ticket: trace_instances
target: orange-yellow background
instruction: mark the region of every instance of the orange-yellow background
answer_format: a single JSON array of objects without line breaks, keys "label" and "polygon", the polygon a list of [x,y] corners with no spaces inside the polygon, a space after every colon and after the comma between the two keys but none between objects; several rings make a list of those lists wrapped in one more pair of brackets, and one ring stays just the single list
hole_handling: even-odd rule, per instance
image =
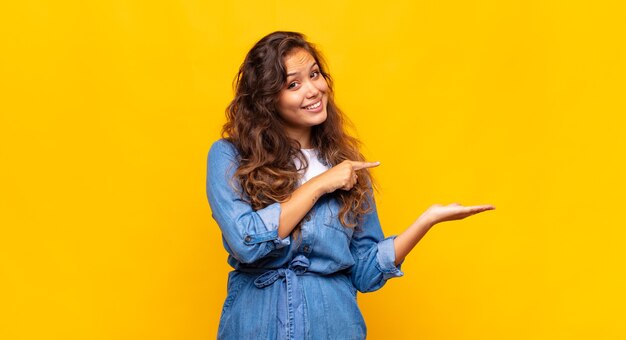
[{"label": "orange-yellow background", "polygon": [[324,51],[336,82],[337,100],[354,123],[369,159],[383,162],[374,172],[382,189],[376,194],[384,231],[389,235],[399,233],[432,203],[496,204],[497,209],[461,222],[449,222],[436,226],[406,259],[403,278],[390,281],[380,292],[358,295],[371,339],[626,339],[626,239],[624,211],[625,79],[624,5],[619,1],[329,1],[161,1],[30,1],[4,1],[0,7],[0,309],[0,339],[214,339],[229,269],[218,229],[211,217],[204,190],[206,152],[219,133],[232,92],[231,82],[247,50],[262,36],[277,29],[302,31]]}]

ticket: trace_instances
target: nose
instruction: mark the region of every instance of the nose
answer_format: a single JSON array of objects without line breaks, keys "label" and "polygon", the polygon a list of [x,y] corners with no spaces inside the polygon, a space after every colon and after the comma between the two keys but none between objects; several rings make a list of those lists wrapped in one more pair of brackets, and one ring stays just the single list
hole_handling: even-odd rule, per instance
[{"label": "nose", "polygon": [[317,97],[320,91],[320,90],[313,81],[309,81],[308,83],[307,81],[307,90],[306,94],[307,98],[313,98]]}]

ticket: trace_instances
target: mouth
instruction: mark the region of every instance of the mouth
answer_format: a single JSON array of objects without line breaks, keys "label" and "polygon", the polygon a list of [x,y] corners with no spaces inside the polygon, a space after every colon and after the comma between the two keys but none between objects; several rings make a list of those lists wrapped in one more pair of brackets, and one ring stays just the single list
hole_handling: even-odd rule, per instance
[{"label": "mouth", "polygon": [[322,104],[321,100],[313,104],[306,106],[302,107],[303,109],[311,111],[315,111],[316,109],[320,108]]}]

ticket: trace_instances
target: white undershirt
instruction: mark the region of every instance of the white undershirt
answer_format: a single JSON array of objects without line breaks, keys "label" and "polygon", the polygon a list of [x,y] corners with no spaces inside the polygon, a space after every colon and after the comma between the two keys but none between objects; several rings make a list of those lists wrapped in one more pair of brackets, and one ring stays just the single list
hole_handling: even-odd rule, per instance
[{"label": "white undershirt", "polygon": [[[321,163],[318,158],[318,153],[316,149],[301,149],[308,163],[307,171],[301,170],[300,172],[304,171],[304,176],[299,180],[299,185],[303,184],[312,178],[324,172],[329,169],[329,167]],[[301,165],[300,161],[297,157],[293,159],[297,169],[299,169]]]}]

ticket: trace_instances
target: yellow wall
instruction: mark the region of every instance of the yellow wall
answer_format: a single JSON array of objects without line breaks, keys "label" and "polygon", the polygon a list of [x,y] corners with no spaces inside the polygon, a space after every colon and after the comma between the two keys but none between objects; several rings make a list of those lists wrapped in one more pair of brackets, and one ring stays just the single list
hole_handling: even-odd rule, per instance
[{"label": "yellow wall", "polygon": [[0,10],[0,325],[0,339],[213,339],[215,335],[229,268],[204,192],[206,152],[221,130],[224,109],[232,95],[231,82],[247,50],[262,36],[277,29],[302,31],[324,51],[334,75],[338,102],[352,119],[369,159],[383,162],[374,172],[382,189],[377,195],[383,227],[388,235],[399,233],[432,203],[495,204],[498,209],[462,222],[447,222],[434,228],[405,261],[403,278],[391,280],[383,290],[359,297],[371,339],[626,339],[626,223],[623,211],[625,184],[625,13],[620,1],[349,1],[252,1],[215,4],[211,1],[72,1],[3,1]]}]

